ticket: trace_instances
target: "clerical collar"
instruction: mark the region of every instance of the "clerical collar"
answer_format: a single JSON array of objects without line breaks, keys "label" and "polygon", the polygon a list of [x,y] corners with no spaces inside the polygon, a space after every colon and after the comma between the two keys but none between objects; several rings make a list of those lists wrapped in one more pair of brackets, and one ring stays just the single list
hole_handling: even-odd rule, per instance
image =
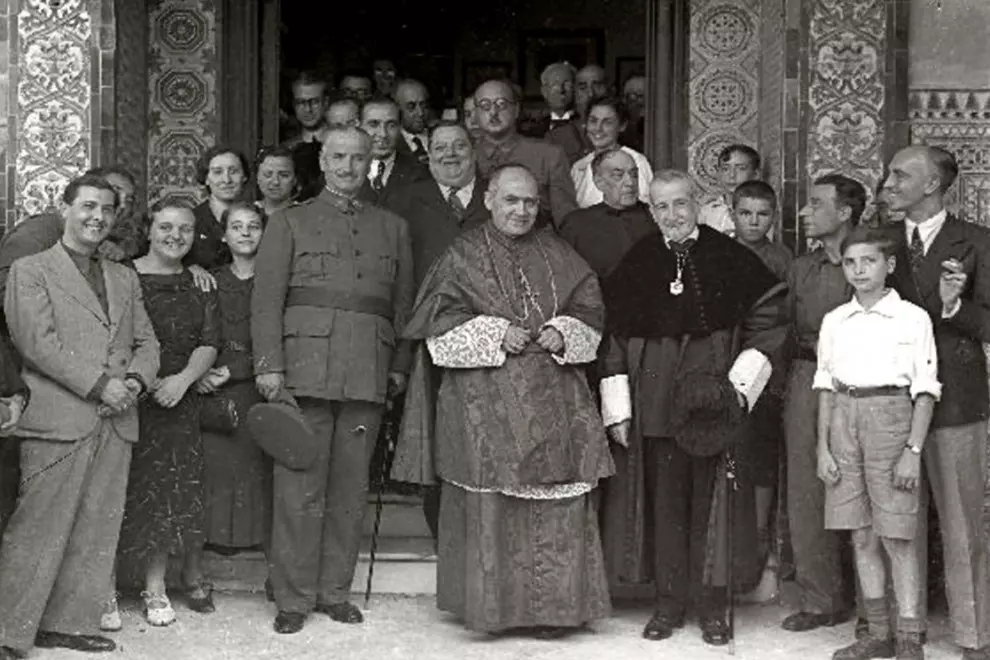
[{"label": "clerical collar", "polygon": [[[700,233],[699,228],[696,226],[692,232],[687,236],[682,239],[677,243],[682,243],[689,240],[698,240]],[[669,250],[671,247],[671,241],[664,235],[663,239],[666,246]]]}]

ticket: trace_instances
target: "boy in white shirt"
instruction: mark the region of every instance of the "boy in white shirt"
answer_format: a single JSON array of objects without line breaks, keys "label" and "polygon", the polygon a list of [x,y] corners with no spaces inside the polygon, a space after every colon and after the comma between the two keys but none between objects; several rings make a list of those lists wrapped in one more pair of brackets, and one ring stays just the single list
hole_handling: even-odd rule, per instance
[{"label": "boy in white shirt", "polygon": [[[924,626],[919,617],[919,565],[915,549],[921,454],[935,403],[941,394],[932,324],[926,312],[886,287],[886,278],[895,268],[894,246],[883,230],[859,226],[842,242],[842,271],[855,291],[853,299],[825,315],[819,338],[818,365],[812,388],[819,391],[818,450],[818,476],[826,483],[825,528],[852,531],[857,576],[862,590],[870,633],[832,655],[834,660],[860,660],[895,657],[899,660],[922,660],[924,656],[920,634]],[[885,596],[886,577],[882,551],[888,554],[898,612],[896,636],[891,632]]]}]

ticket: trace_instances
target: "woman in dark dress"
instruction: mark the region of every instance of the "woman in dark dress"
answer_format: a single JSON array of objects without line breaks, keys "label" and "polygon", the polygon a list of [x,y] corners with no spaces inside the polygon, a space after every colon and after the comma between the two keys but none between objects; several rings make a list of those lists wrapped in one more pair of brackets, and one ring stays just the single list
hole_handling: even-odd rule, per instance
[{"label": "woman in dark dress", "polygon": [[253,285],[254,262],[264,229],[264,215],[257,207],[241,202],[230,206],[224,213],[225,240],[232,254],[233,262],[213,272],[216,280],[222,343],[216,365],[197,383],[197,390],[204,395],[203,434],[206,470],[207,540],[211,549],[222,554],[232,554],[238,550],[266,547],[271,513],[271,464],[243,426],[244,417],[251,406],[263,400],[255,387],[251,349],[250,302]]},{"label": "woman in dark dress", "polygon": [[220,340],[215,294],[202,292],[182,262],[193,243],[195,220],[191,209],[168,204],[152,212],[148,254],[134,261],[142,286],[145,305],[161,347],[161,367],[150,396],[140,404],[140,442],[134,445],[124,519],[119,547],[122,561],[136,563],[144,570],[145,586],[143,596],[147,621],[153,626],[168,626],[176,617],[166,592],[166,571],[170,554],[183,556],[182,582],[190,608],[203,614],[214,611],[211,588],[203,579],[201,560],[205,534],[204,485],[204,459],[200,424],[200,397],[193,386],[214,365]]},{"label": "woman in dark dress", "polygon": [[250,175],[250,166],[245,156],[238,150],[219,145],[206,150],[197,164],[197,182],[206,188],[209,197],[193,209],[195,216],[195,237],[192,247],[182,262],[201,286],[206,279],[213,284],[213,278],[208,272],[231,262],[231,253],[223,241],[224,231],[221,221],[222,214],[230,205],[242,198]]}]

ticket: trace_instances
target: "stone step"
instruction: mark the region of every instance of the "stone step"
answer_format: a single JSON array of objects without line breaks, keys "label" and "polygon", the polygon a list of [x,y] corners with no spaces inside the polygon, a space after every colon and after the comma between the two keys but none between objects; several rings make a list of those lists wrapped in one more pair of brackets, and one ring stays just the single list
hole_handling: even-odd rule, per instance
[{"label": "stone step", "polygon": [[[425,595],[436,594],[436,559],[432,539],[419,537],[379,537],[373,576],[372,592],[376,594],[411,595]],[[228,557],[209,552],[204,554],[204,569],[208,578],[218,590],[233,591],[263,592],[264,584],[268,571],[264,555],[260,552],[247,552]],[[365,592],[370,560],[370,535],[364,539],[352,587],[352,593],[361,594]]]},{"label": "stone step", "polygon": [[[379,538],[430,538],[431,534],[425,520],[422,509],[422,498],[416,496],[384,494],[382,512],[379,530]],[[370,495],[364,520],[364,535],[370,538],[373,533],[376,507],[375,496]]]}]

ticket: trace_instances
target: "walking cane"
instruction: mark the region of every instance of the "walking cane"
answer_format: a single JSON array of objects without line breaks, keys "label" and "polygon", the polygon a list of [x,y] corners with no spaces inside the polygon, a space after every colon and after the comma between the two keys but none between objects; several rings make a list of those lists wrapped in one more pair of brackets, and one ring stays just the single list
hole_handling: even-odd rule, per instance
[{"label": "walking cane", "polygon": [[726,519],[727,569],[727,619],[729,635],[729,641],[728,652],[730,656],[735,656],[735,609],[733,564],[734,566],[734,546],[733,542],[734,530],[734,494],[738,487],[738,483],[736,479],[736,466],[732,449],[730,447],[725,456],[725,476],[727,484],[726,493],[726,500],[727,512]]},{"label": "walking cane", "polygon": [[380,462],[381,466],[377,476],[377,489],[373,530],[370,549],[368,572],[364,602],[364,607],[368,607],[371,595],[375,560],[383,506],[383,498],[393,457],[394,457],[398,424],[395,418],[396,411],[402,409],[396,404],[397,395],[390,382],[386,400],[386,406],[381,435],[385,440],[385,450]]}]

